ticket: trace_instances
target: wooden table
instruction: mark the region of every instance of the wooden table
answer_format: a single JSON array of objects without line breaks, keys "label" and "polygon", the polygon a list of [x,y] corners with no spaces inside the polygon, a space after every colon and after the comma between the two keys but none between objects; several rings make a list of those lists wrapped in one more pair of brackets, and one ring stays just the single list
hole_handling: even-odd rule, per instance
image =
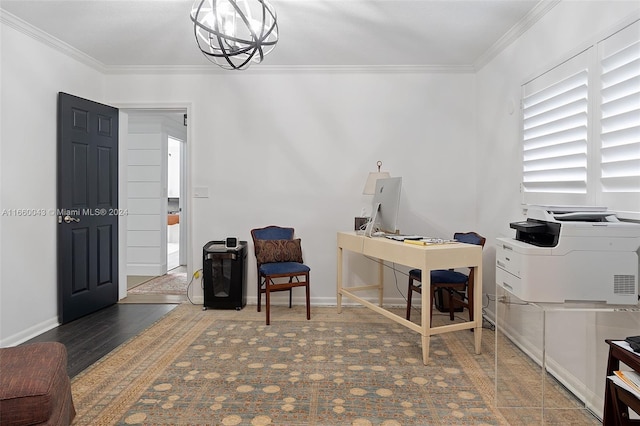
[{"label": "wooden table", "polygon": [[[352,232],[337,232],[337,300],[338,312],[341,313],[342,297],[344,296],[365,306],[404,326],[421,334],[423,364],[428,364],[430,335],[471,329],[475,329],[475,354],[481,354],[482,318],[482,247],[477,245],[458,243],[419,245],[400,242],[381,237],[368,237]],[[421,296],[422,303],[421,326],[389,311],[383,307],[383,296],[384,284],[383,275],[384,261],[391,262],[422,270],[422,289],[430,289],[430,270],[471,267],[474,275],[474,286],[467,291],[473,291],[474,305],[474,320],[466,322],[436,327],[431,327],[430,320],[432,306],[429,291],[422,291]],[[355,287],[343,287],[343,255],[345,250],[375,258],[378,264],[378,283]],[[356,295],[355,291],[378,290],[378,301],[377,305]]]},{"label": "wooden table", "polygon": [[[629,418],[629,408],[640,414],[640,400],[635,395],[619,386],[609,379],[607,379],[605,394],[605,399],[603,421],[603,426],[634,425],[640,425],[640,420],[633,420]],[[640,372],[640,354],[636,353],[629,349],[624,348],[613,340],[606,340],[606,343],[610,345],[607,369],[607,376],[613,375],[615,370],[620,370],[620,361],[636,372]]]}]

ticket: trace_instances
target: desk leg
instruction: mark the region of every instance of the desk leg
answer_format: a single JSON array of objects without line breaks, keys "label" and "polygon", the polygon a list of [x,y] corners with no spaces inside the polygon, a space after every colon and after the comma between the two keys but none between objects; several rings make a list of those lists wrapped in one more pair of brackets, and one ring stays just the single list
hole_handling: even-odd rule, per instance
[{"label": "desk leg", "polygon": [[481,354],[481,343],[483,318],[482,317],[482,264],[481,266],[482,259],[480,259],[480,264],[476,267],[473,268],[474,278],[473,282],[475,287],[471,290],[474,298],[473,302],[475,329],[474,327],[475,349],[475,354]]},{"label": "desk leg", "polygon": [[422,269],[422,281],[421,304],[421,340],[422,348],[423,364],[427,366],[429,359],[429,353],[430,345],[432,305],[431,293],[430,270],[424,266]]},{"label": "desk leg", "polygon": [[481,354],[481,347],[482,327],[481,326],[477,327],[476,326],[474,333],[476,334],[474,335],[475,341],[475,353],[477,354]]},{"label": "desk leg", "polygon": [[429,352],[430,340],[430,336],[426,335],[428,336],[423,335],[421,341],[422,339],[422,348],[423,364],[427,366],[429,359]]},{"label": "desk leg", "polygon": [[605,399],[603,418],[603,426],[614,426],[622,424],[619,418],[619,413],[620,413],[618,405],[616,403],[616,391],[615,386],[611,380],[607,379],[606,378]]},{"label": "desk leg", "polygon": [[384,265],[383,261],[379,259],[378,262],[378,286],[379,306],[381,307],[383,306],[384,280]]},{"label": "desk leg", "polygon": [[339,314],[341,313],[342,291],[343,267],[343,251],[342,247],[338,247],[337,252],[337,306],[337,310]]}]

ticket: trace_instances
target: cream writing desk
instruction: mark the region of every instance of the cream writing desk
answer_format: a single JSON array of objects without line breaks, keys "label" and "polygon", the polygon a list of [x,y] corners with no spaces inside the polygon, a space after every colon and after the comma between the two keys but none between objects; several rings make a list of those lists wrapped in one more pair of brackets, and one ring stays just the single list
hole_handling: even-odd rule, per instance
[{"label": "cream writing desk", "polygon": [[[430,335],[475,328],[475,351],[478,355],[481,350],[482,316],[482,246],[460,243],[437,244],[424,246],[395,241],[382,237],[366,237],[355,232],[337,232],[337,299],[338,313],[341,313],[342,295],[355,301],[421,334],[423,363],[428,363]],[[474,287],[467,290],[473,292],[474,308],[474,321],[435,327],[430,326],[430,317],[431,301],[429,291],[422,291],[421,325],[416,324],[383,308],[383,260],[422,270],[422,289],[430,289],[430,270],[464,267],[473,267]],[[344,288],[343,283],[343,249],[378,259],[378,283],[371,285]],[[363,290],[378,290],[378,306],[358,296],[354,293]]]}]

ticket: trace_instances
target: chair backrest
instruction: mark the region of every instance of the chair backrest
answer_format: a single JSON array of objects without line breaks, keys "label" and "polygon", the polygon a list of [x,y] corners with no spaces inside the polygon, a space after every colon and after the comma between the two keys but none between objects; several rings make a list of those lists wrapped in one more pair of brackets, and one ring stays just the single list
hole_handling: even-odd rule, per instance
[{"label": "chair backrest", "polygon": [[[482,247],[484,247],[486,240],[486,238],[480,235],[475,232],[468,232],[464,233],[454,233],[454,239],[458,241],[463,243],[479,245]],[[469,274],[469,283],[473,283],[473,274]]]},{"label": "chair backrest", "polygon": [[481,245],[483,248],[487,239],[485,238],[475,232],[468,232],[464,233],[454,233],[454,239],[460,242],[470,244]]},{"label": "chair backrest", "polygon": [[293,239],[294,233],[294,228],[281,227],[272,225],[262,228],[251,229],[251,233],[254,244],[256,240],[288,240]]},{"label": "chair backrest", "polygon": [[290,262],[303,263],[300,240],[294,240],[294,228],[281,227],[277,226],[266,226],[268,227],[252,229],[251,233],[254,245],[254,252],[258,269],[262,264],[269,263]]}]

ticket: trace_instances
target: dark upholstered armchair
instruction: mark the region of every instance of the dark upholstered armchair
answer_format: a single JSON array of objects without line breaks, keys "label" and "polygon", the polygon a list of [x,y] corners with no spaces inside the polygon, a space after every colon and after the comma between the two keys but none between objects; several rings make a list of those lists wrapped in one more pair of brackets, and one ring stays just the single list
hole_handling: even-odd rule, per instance
[{"label": "dark upholstered armchair", "polygon": [[56,342],[38,342],[12,347],[0,348],[0,425],[53,425],[66,426],[71,424],[76,413],[72,397],[70,380],[67,371],[67,353],[66,348],[63,344]]},{"label": "dark upholstered armchair", "polygon": [[309,267],[303,263],[300,239],[294,239],[294,229],[276,226],[268,226],[251,230],[257,265],[257,284],[258,290],[257,294],[258,300],[257,311],[261,312],[261,296],[263,292],[266,296],[266,324],[270,325],[270,293],[289,290],[289,307],[292,307],[292,288],[297,287],[305,287],[306,293],[306,306],[307,320],[310,320]]},{"label": "dark upholstered armchair", "polygon": [[[431,305],[429,308],[432,314],[435,291],[439,289],[445,293],[448,298],[448,304],[450,319],[454,320],[454,305],[457,304],[468,308],[469,312],[470,321],[473,321],[473,273],[466,274],[452,270],[433,270],[430,275],[431,281],[430,299]],[[409,273],[408,294],[407,301],[406,320],[410,319],[412,295],[413,291],[421,293],[421,282],[422,278],[420,269],[412,269]],[[474,232],[469,232],[465,233],[454,233],[454,239],[459,242],[484,246],[486,239],[480,235]]]}]

